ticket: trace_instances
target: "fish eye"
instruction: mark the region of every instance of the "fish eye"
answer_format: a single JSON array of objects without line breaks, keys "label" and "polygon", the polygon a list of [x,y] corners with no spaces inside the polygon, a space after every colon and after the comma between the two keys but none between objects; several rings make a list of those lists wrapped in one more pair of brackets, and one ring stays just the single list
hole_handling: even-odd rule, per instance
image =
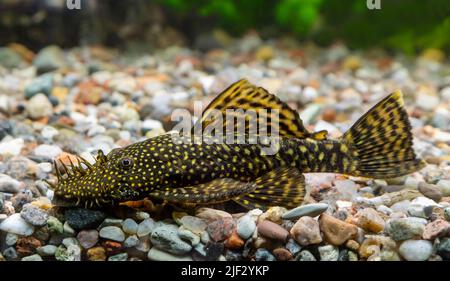
[{"label": "fish eye", "polygon": [[122,158],[120,161],[120,166],[125,169],[127,169],[131,168],[133,164],[133,160],[130,158],[125,157],[127,158]]}]

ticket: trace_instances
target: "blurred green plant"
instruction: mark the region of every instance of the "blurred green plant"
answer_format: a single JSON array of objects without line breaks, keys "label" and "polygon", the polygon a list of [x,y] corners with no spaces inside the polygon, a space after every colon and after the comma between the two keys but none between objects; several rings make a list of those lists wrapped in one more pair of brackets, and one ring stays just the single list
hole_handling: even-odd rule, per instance
[{"label": "blurred green plant", "polygon": [[365,48],[376,46],[400,50],[408,54],[414,54],[425,48],[440,48],[446,51],[450,51],[450,0],[435,0],[431,1],[417,0],[381,0],[381,10],[371,10],[367,8],[366,0],[247,0],[158,0],[163,6],[180,18],[190,15],[207,21],[209,27],[220,27],[234,34],[241,34],[251,28],[261,30],[267,27],[292,33],[300,39],[313,38],[317,43],[328,44],[338,39],[342,39],[351,47]]}]

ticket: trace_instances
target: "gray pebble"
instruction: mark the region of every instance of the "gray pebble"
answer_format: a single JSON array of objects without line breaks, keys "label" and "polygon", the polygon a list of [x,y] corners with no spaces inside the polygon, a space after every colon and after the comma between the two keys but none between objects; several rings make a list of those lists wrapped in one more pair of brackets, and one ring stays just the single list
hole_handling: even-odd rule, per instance
[{"label": "gray pebble", "polygon": [[259,248],[255,253],[255,257],[256,261],[276,261],[276,259],[268,250],[263,248]]},{"label": "gray pebble", "polygon": [[55,254],[57,247],[53,245],[44,245],[46,246],[39,247],[35,250],[42,256],[53,256]]},{"label": "gray pebble", "polygon": [[64,232],[64,228],[62,223],[55,217],[51,216],[49,216],[49,218],[47,220],[47,226],[49,230],[50,233],[57,233],[61,234]]},{"label": "gray pebble", "polygon": [[49,216],[46,211],[38,207],[31,204],[25,204],[22,209],[20,214],[23,219],[29,223],[35,226],[44,226],[47,222]]},{"label": "gray pebble", "polygon": [[37,254],[35,254],[33,255],[27,256],[22,258],[21,261],[43,261],[41,256]]},{"label": "gray pebble", "polygon": [[106,226],[100,230],[99,235],[102,238],[111,240],[119,242],[123,242],[125,239],[125,235],[124,233],[119,227],[115,226]]},{"label": "gray pebble", "polygon": [[178,236],[182,239],[189,242],[192,246],[195,246],[200,243],[200,237],[197,235],[188,230],[183,227],[180,227],[178,230]]},{"label": "gray pebble", "polygon": [[326,245],[324,246],[318,247],[318,249],[320,256],[320,260],[323,261],[337,261],[339,257],[339,252],[338,248],[332,245]]},{"label": "gray pebble", "polygon": [[410,239],[416,237],[420,237],[424,230],[424,224],[419,221],[412,218],[396,218],[394,219],[390,219],[387,223],[386,228],[387,232],[392,239],[396,241],[400,241]]},{"label": "gray pebble", "polygon": [[313,254],[310,251],[306,250],[302,250],[295,259],[298,261],[316,261],[316,259]]},{"label": "gray pebble", "polygon": [[99,234],[97,230],[83,230],[78,233],[77,238],[78,241],[83,248],[86,249],[92,248],[98,242]]},{"label": "gray pebble", "polygon": [[15,245],[19,237],[18,236],[18,235],[11,233],[7,233],[5,238],[5,242],[7,246],[11,246]]},{"label": "gray pebble", "polygon": [[193,261],[192,257],[189,255],[177,255],[166,252],[158,249],[154,247],[149,250],[148,255],[148,259],[154,261]]},{"label": "gray pebble", "polygon": [[428,259],[432,253],[432,249],[433,247],[431,242],[426,240],[406,240],[400,245],[399,250],[400,255],[406,260],[409,261],[424,261]]},{"label": "gray pebble", "polygon": [[124,246],[127,248],[131,248],[137,246],[139,243],[140,242],[137,236],[136,235],[132,235],[128,237],[127,237],[124,242]]},{"label": "gray pebble", "polygon": [[283,214],[282,218],[286,220],[295,220],[303,216],[308,216],[315,217],[326,211],[328,208],[328,204],[324,203],[313,203],[315,204],[311,204],[300,206],[291,210],[290,210]]},{"label": "gray pebble", "polygon": [[117,254],[109,257],[108,260],[109,261],[126,261],[128,258],[128,254],[126,253],[119,253],[121,254]]},{"label": "gray pebble", "polygon": [[146,218],[148,219],[144,219],[138,226],[137,234],[139,238],[150,234],[155,228],[155,222],[150,218]]},{"label": "gray pebble", "polygon": [[251,237],[253,234],[256,228],[256,224],[252,217],[249,215],[244,215],[244,216],[238,219],[237,222],[237,233],[241,238],[245,240]]},{"label": "gray pebble", "polygon": [[10,248],[6,248],[3,252],[3,256],[8,260],[12,260],[17,259],[18,256],[16,251],[14,247],[8,247]]},{"label": "gray pebble", "polygon": [[192,247],[187,243],[180,239],[178,235],[178,227],[173,225],[164,225],[166,226],[161,226],[154,229],[151,235],[151,241],[154,246],[161,250],[180,255],[184,254],[190,251]]},{"label": "gray pebble", "polygon": [[136,234],[138,230],[138,225],[133,219],[127,218],[122,223],[122,228],[125,233],[130,234]]}]

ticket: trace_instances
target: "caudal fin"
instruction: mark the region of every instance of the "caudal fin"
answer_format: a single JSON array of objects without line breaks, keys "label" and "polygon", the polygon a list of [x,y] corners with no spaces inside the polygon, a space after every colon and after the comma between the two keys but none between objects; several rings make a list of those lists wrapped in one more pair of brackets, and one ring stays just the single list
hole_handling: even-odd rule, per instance
[{"label": "caudal fin", "polygon": [[377,178],[390,178],[400,176],[414,172],[422,168],[426,163],[422,160],[417,158],[413,149],[413,139],[410,125],[407,114],[403,106],[404,104],[401,91],[395,91],[377,104],[359,119],[343,136],[343,140],[353,147],[357,165],[356,171],[353,175]]}]

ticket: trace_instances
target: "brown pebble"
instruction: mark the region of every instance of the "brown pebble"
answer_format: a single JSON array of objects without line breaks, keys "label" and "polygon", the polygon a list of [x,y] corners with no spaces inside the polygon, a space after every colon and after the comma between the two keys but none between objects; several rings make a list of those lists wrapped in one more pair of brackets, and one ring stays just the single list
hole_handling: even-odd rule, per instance
[{"label": "brown pebble", "polygon": [[329,122],[333,122],[336,118],[336,110],[333,108],[325,108],[322,113],[322,119],[325,121]]},{"label": "brown pebble", "polygon": [[347,241],[348,239],[353,238],[357,234],[358,230],[357,226],[351,224],[340,220],[329,215],[324,213],[320,217],[319,222],[320,228],[324,235],[325,240],[332,244],[337,246],[341,245]]},{"label": "brown pebble", "polygon": [[384,230],[385,224],[385,222],[378,212],[372,208],[364,208],[366,209],[361,209],[356,215],[357,218],[356,223],[358,226],[367,231],[375,233],[378,233]]},{"label": "brown pebble", "polygon": [[354,251],[358,251],[358,250],[360,246],[360,244],[356,241],[351,239],[349,240],[348,240],[345,246],[349,249]]},{"label": "brown pebble", "polygon": [[380,247],[381,243],[378,240],[374,239],[365,239],[361,245],[359,249],[359,253],[360,257],[364,258],[368,258],[369,257],[373,254],[380,251]]},{"label": "brown pebble", "polygon": [[225,246],[226,248],[235,250],[239,249],[243,247],[245,243],[239,236],[235,230],[230,237],[225,241]]},{"label": "brown pebble", "polygon": [[102,247],[96,247],[89,249],[87,252],[87,256],[88,260],[93,261],[104,261],[106,260],[106,256],[105,249]]},{"label": "brown pebble", "polygon": [[25,237],[19,238],[16,244],[16,249],[18,254],[22,256],[27,256],[35,253],[36,248],[40,247],[41,245],[41,240],[40,242],[37,238],[30,236],[29,237]]},{"label": "brown pebble", "polygon": [[222,241],[226,239],[232,235],[236,228],[236,224],[232,218],[222,218],[216,220],[209,223],[206,229],[212,240],[216,242]]},{"label": "brown pebble", "polygon": [[272,253],[278,261],[287,261],[292,259],[293,257],[292,253],[290,253],[287,249],[283,248],[277,248],[272,251]]},{"label": "brown pebble", "polygon": [[304,216],[299,219],[290,230],[291,235],[300,245],[305,246],[312,244],[317,244],[323,241],[322,239],[319,227],[319,224],[316,219],[308,216]]},{"label": "brown pebble", "polygon": [[450,235],[450,223],[442,219],[438,219],[428,224],[427,224],[424,229],[423,236],[424,239],[429,240],[433,240],[439,237]]},{"label": "brown pebble", "polygon": [[442,192],[438,186],[424,182],[420,182],[418,188],[421,193],[425,196],[435,201],[435,202],[439,202],[441,199],[443,195]]},{"label": "brown pebble", "polygon": [[289,232],[285,229],[279,225],[273,222],[266,220],[265,220],[261,222],[257,225],[258,233],[265,237],[285,242],[287,241],[289,234]]}]

